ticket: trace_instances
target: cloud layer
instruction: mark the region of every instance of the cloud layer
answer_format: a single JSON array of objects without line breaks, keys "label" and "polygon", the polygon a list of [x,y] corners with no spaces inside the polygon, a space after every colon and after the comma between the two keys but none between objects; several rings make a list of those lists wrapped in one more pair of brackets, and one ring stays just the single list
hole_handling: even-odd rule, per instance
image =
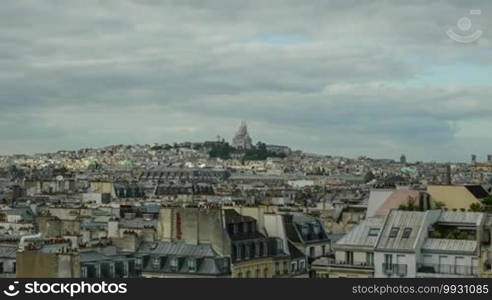
[{"label": "cloud layer", "polygon": [[[485,156],[492,144],[491,122],[492,68],[492,6],[490,1],[370,1],[199,1],[105,0],[68,1],[60,0],[37,1],[18,0],[3,2],[0,17],[0,153],[30,153],[122,143],[141,143],[209,140],[218,135],[231,138],[241,119],[247,120],[254,139],[320,153],[351,156],[365,155],[396,158],[403,152],[412,160],[467,160],[471,152]],[[471,30],[483,30],[483,36],[474,43],[461,44],[449,39],[445,31],[456,26],[457,19],[466,15],[474,22]],[[470,9],[481,9],[483,14],[470,16]]]}]

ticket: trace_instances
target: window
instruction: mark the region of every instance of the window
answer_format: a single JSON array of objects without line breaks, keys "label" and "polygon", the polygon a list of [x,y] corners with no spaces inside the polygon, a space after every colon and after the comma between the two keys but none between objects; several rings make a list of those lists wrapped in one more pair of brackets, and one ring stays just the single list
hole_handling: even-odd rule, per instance
[{"label": "window", "polygon": [[368,234],[368,236],[378,236],[380,229],[378,228],[370,228]]},{"label": "window", "polygon": [[280,275],[281,271],[280,273],[280,266],[279,262],[276,262],[275,265],[275,271],[276,275]]},{"label": "window", "polygon": [[113,278],[115,277],[116,273],[116,267],[114,263],[111,263],[109,266],[110,277]]},{"label": "window", "polygon": [[366,252],[366,264],[370,266],[372,266],[374,263],[374,257],[373,253],[369,252]]},{"label": "window", "polygon": [[172,270],[175,271],[178,269],[178,258],[175,257],[171,259],[170,264]]},{"label": "window", "polygon": [[249,226],[250,228],[250,223],[247,222],[243,224],[244,233],[248,233],[250,229]]},{"label": "window", "polygon": [[309,228],[308,225],[305,224],[301,226],[301,232],[303,236],[307,236],[309,232]]},{"label": "window", "polygon": [[261,250],[262,246],[262,243],[260,242],[256,244],[255,247],[255,257],[259,257],[262,249]]},{"label": "window", "polygon": [[412,231],[412,228],[406,227],[405,229],[404,227],[403,235],[402,233],[402,238],[409,238]]},{"label": "window", "polygon": [[397,227],[392,227],[390,231],[389,238],[395,238],[397,235],[399,231],[399,228]]},{"label": "window", "polygon": [[284,274],[288,274],[288,265],[287,261],[284,261],[283,266],[283,270]]},{"label": "window", "polygon": [[385,254],[385,258],[383,266],[384,272],[387,273],[391,272],[393,268],[392,258],[393,258],[391,254]]},{"label": "window", "polygon": [[311,257],[315,257],[315,247],[313,246],[309,248],[309,256]]},{"label": "window", "polygon": [[260,270],[258,269],[257,268],[255,272],[256,274],[255,278],[260,278]]},{"label": "window", "polygon": [[197,266],[196,259],[192,258],[191,257],[188,261],[188,270],[191,272],[196,272],[197,268]]},{"label": "window", "polygon": [[353,264],[354,257],[354,253],[351,251],[346,251],[345,256],[346,254],[345,261],[348,264]]},{"label": "window", "polygon": [[142,267],[142,258],[137,258],[136,261],[136,267],[137,269],[141,269]]},{"label": "window", "polygon": [[222,264],[223,262],[223,267],[224,269],[228,269],[229,267],[229,260],[226,258],[224,258]]},{"label": "window", "polygon": [[159,257],[157,257],[153,259],[153,263],[152,265],[154,269],[156,269],[160,268],[160,266],[161,262]]},{"label": "window", "polygon": [[240,271],[237,275],[238,278],[242,278],[242,276],[243,276],[241,272]]},{"label": "window", "polygon": [[283,250],[283,241],[280,239],[275,240],[277,241],[277,251],[280,252]]},{"label": "window", "polygon": [[296,262],[292,262],[291,265],[291,272],[293,273],[297,271],[297,264]]},{"label": "window", "polygon": [[326,255],[326,247],[324,244],[322,247],[322,256]]},{"label": "window", "polygon": [[303,260],[302,259],[299,263],[299,269],[302,271],[306,270],[305,269],[305,261]]}]

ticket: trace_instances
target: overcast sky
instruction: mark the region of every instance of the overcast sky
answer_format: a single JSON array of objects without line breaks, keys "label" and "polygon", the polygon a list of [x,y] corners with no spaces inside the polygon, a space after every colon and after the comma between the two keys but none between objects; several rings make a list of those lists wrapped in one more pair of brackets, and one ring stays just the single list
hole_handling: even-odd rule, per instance
[{"label": "overcast sky", "polygon": [[[397,158],[404,152],[409,160],[468,161],[471,153],[476,153],[482,161],[492,148],[492,1],[351,1],[347,0],[335,1],[241,1],[81,0],[77,1],[55,0],[2,0],[0,15],[0,154],[42,152],[119,144],[214,140],[218,134],[230,141],[241,120],[246,120],[253,140],[286,145],[309,152],[355,157],[360,155]],[[462,36],[469,36],[479,29],[484,33],[473,43],[459,43],[445,33],[450,29]],[[457,20],[467,16],[472,22],[469,30],[458,29]],[[472,9],[480,9],[482,14],[469,14]]]}]

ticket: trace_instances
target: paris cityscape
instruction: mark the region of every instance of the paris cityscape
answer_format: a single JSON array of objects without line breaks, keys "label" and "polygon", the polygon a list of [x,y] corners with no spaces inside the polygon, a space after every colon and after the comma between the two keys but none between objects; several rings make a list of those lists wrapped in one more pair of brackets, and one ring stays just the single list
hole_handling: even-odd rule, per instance
[{"label": "paris cityscape", "polygon": [[1,3],[0,26],[0,277],[18,283],[17,278],[68,278],[102,280],[137,278],[474,278],[492,277],[492,180],[491,31],[491,1],[361,1],[349,0],[305,1],[225,1],[124,0],[44,1],[17,0]]},{"label": "paris cityscape", "polygon": [[29,155],[8,155],[0,157],[1,178],[0,245],[1,253],[0,270],[3,277],[80,278],[130,278],[134,277],[183,278],[215,277],[250,278],[433,277],[486,277],[492,274],[490,266],[490,251],[492,192],[492,155],[482,162],[473,154],[469,163],[409,162],[404,154],[396,159],[350,158],[311,154],[282,145],[273,145],[253,140],[243,120],[235,135],[228,142],[224,138],[210,141],[144,145],[121,145]]}]

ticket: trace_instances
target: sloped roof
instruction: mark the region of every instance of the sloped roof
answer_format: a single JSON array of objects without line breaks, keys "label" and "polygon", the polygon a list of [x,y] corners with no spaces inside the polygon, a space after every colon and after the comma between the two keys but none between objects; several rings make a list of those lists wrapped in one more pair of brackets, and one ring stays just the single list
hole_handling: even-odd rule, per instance
[{"label": "sloped roof", "polygon": [[486,214],[479,212],[472,212],[452,211],[443,211],[437,222],[443,223],[464,224],[478,226],[485,220]]},{"label": "sloped roof", "polygon": [[478,242],[474,240],[465,240],[443,239],[438,239],[430,238],[425,241],[422,247],[422,251],[426,252],[453,253],[475,254],[478,248]]},{"label": "sloped roof", "polygon": [[489,195],[485,189],[480,185],[466,185],[465,187],[478,199],[482,199],[488,196]]},{"label": "sloped roof", "polygon": [[141,229],[150,227],[154,227],[155,228],[157,224],[157,220],[153,219],[151,220],[147,220],[143,218],[136,218],[132,219],[120,219],[119,224],[120,228]]},{"label": "sloped roof", "polygon": [[450,210],[455,209],[469,209],[471,204],[480,204],[479,199],[464,186],[454,185],[430,185],[427,187],[427,191],[431,196],[434,201],[438,201],[444,203],[446,208]]},{"label": "sloped roof", "polygon": [[367,201],[368,201],[367,213],[366,212],[367,217],[374,217],[376,214],[377,209],[390,197],[394,190],[395,189],[372,189],[370,192],[369,197]]},{"label": "sloped roof", "polygon": [[11,258],[15,259],[16,257],[16,253],[18,248],[16,245],[12,246],[8,245],[10,246],[1,245],[0,248],[0,258]]},{"label": "sloped roof", "polygon": [[369,218],[363,221],[356,226],[348,233],[336,242],[335,248],[344,247],[356,247],[373,248],[376,244],[378,235],[369,235],[369,231],[372,229],[377,229],[381,230],[384,222],[384,218],[378,217],[380,218]]},{"label": "sloped roof", "polygon": [[398,189],[393,191],[389,197],[378,207],[374,215],[381,216],[386,216],[391,209],[397,209],[401,205],[408,205],[409,201],[415,201],[414,205],[418,205],[418,202],[420,195],[419,191],[414,190],[402,189]]},{"label": "sloped roof", "polygon": [[210,257],[217,256],[217,254],[210,245],[195,245],[187,244],[179,242],[144,242],[139,248],[137,252],[140,253],[168,256],[166,255],[177,256],[206,257]]},{"label": "sloped roof", "polygon": [[[415,211],[407,211],[391,210],[385,221],[385,223],[377,242],[376,249],[385,250],[415,251],[416,241],[418,239],[420,232],[420,228],[425,225],[426,214],[425,212]],[[405,230],[409,230],[410,234],[406,238],[403,234]],[[392,231],[396,231],[396,236],[391,235]]]},{"label": "sloped roof", "polygon": [[238,213],[233,209],[226,209],[224,210],[225,218],[225,223],[227,224],[236,223],[253,222],[257,221],[255,219],[249,216],[244,216]]}]

